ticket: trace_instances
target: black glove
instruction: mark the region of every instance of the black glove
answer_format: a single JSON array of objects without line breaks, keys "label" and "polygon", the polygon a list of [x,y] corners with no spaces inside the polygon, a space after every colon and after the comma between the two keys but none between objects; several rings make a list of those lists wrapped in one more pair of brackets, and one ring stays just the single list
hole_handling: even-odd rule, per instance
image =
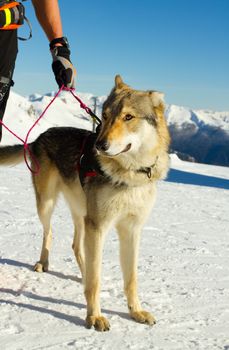
[{"label": "black glove", "polygon": [[[69,47],[67,41],[66,44],[61,41],[56,41],[59,39],[55,39],[50,43],[50,47],[53,59],[52,67],[55,77],[57,83],[60,88],[63,85],[68,88],[74,88],[75,83],[74,78],[76,74],[76,71],[70,60],[70,52]],[[62,46],[53,46],[58,42],[64,45]]]}]

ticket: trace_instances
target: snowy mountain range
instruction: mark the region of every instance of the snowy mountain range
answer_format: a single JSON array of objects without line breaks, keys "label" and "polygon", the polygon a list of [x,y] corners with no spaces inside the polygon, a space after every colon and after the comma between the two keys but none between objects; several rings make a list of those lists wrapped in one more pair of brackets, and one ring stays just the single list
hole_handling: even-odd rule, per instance
[{"label": "snowy mountain range", "polygon": [[229,112],[215,112],[208,110],[193,110],[173,105],[167,106],[166,114],[172,139],[171,147],[178,155],[181,159],[196,161],[202,163],[229,166]]},{"label": "snowy mountain range", "polygon": [[[194,110],[174,105],[168,105],[166,108],[166,115],[172,139],[171,150],[178,155],[181,159],[211,164],[229,166],[229,111],[223,112],[218,112],[207,110]],[[28,130],[54,96],[54,92],[44,95],[33,94],[28,97],[23,97],[12,91],[10,97],[4,120],[4,122],[20,136],[24,138]],[[68,126],[83,127],[88,129],[92,129],[92,124],[86,113],[80,108],[79,104],[70,93],[63,91],[33,131],[30,140],[34,139],[43,131],[52,126]],[[100,118],[101,112],[101,108],[106,96],[96,97],[88,93],[76,93],[93,111],[96,104],[96,113]],[[6,131],[3,131],[3,144],[10,144],[15,143],[15,138]]]}]

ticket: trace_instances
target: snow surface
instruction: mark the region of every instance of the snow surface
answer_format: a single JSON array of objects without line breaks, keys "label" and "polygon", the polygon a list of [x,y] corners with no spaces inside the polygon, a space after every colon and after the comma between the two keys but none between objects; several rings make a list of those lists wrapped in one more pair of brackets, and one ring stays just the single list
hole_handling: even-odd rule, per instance
[{"label": "snow surface", "polygon": [[[162,350],[167,349],[182,350],[191,349],[200,350],[229,349],[229,168],[182,162],[173,154],[171,161],[173,171],[181,172],[183,181],[176,182],[176,172],[169,181],[159,183],[156,205],[143,230],[139,261],[139,294],[145,309],[152,311],[158,323],[153,327],[136,323],[130,319],[123,294],[123,287],[118,254],[118,238],[113,230],[107,237],[104,251],[101,296],[101,303],[104,315],[108,318],[111,324],[111,332],[101,333],[84,328],[86,308],[79,272],[71,248],[73,229],[70,214],[62,199],[58,203],[53,219],[54,240],[50,258],[50,272],[41,274],[33,272],[32,267],[39,257],[42,237],[41,226],[37,217],[34,197],[29,172],[23,163],[15,167],[1,168],[0,175],[0,229],[0,346],[0,350],[77,349],[151,349]],[[47,116],[35,130],[33,137],[51,125],[74,125],[80,127],[92,127],[76,104],[73,108],[76,117],[65,115],[64,101],[58,101]],[[18,115],[10,116],[10,104],[5,122],[12,126],[22,137],[37,116],[36,111],[28,118],[29,99],[19,100]],[[36,95],[33,101],[40,110],[51,98]],[[215,178],[211,184],[205,183],[201,185],[196,175]],[[4,142],[15,142],[4,129]],[[17,106],[17,95],[13,93],[14,110]],[[188,184],[184,184],[186,176],[189,180]]]}]

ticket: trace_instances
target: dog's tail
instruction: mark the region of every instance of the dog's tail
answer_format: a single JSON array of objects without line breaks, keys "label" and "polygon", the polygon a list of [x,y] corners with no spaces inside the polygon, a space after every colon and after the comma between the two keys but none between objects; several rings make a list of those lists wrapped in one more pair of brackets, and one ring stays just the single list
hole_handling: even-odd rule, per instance
[{"label": "dog's tail", "polygon": [[25,146],[17,144],[19,145],[8,146],[4,146],[0,147],[0,165],[15,165],[21,163],[24,159],[24,147]]}]

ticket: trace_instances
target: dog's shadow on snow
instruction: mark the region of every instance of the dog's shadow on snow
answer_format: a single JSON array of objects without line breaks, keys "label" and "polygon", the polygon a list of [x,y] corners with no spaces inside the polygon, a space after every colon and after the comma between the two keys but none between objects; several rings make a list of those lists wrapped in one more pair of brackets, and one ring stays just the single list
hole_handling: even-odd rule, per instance
[{"label": "dog's shadow on snow", "polygon": [[[4,264],[13,266],[25,268],[31,271],[32,269],[33,271],[33,266],[29,264],[22,262],[10,259],[1,259],[0,257],[0,264],[4,265]],[[80,278],[76,276],[66,275],[60,272],[52,271],[51,271],[46,272],[46,273],[59,278],[67,280],[71,280],[80,283],[82,283],[82,278]]]},{"label": "dog's shadow on snow", "polygon": [[[68,315],[70,314],[65,314],[61,312],[54,310],[49,309],[45,307],[37,306],[28,303],[16,302],[11,300],[1,299],[0,300],[0,304],[5,304],[13,306],[17,306],[17,307],[26,309],[32,311],[38,312],[50,315],[56,318],[67,321],[76,325],[83,326],[85,325],[84,320],[75,315],[73,316]],[[10,295],[18,296],[18,293],[10,289],[4,289],[0,288],[0,292],[3,293],[12,294]],[[36,295],[36,299],[38,300],[42,300],[44,298],[40,297]],[[51,299],[52,298],[49,298],[49,303]]]},{"label": "dog's shadow on snow", "polygon": [[[79,310],[86,309],[86,305],[85,304],[73,302],[68,300],[53,298],[49,296],[42,296],[31,292],[23,291],[23,289],[16,290],[4,288],[0,288],[0,292],[9,295],[14,296],[16,299],[21,296],[34,300],[54,304],[60,304],[73,307],[79,309]],[[34,305],[10,300],[5,300],[1,298],[0,300],[0,304],[3,303],[23,308],[34,311],[48,314],[60,319],[65,320],[76,325],[83,326],[85,325],[85,321],[75,315],[71,317],[69,314],[65,314],[61,312],[44,307]],[[9,259],[0,259],[0,264],[4,264],[18,267],[22,267],[33,271],[33,266],[26,263],[21,262]],[[82,282],[81,278],[65,275],[59,272],[52,271],[47,273],[56,277],[64,279],[69,279],[75,282]],[[102,308],[102,312],[110,315],[117,315],[125,319],[129,320],[131,319],[128,313],[106,309]]]},{"label": "dog's shadow on snow", "polygon": [[187,171],[183,171],[175,169],[170,169],[168,176],[166,180],[166,181],[171,182],[201,186],[217,188],[229,190],[229,180],[227,179],[211,176],[193,173],[191,173]]}]

